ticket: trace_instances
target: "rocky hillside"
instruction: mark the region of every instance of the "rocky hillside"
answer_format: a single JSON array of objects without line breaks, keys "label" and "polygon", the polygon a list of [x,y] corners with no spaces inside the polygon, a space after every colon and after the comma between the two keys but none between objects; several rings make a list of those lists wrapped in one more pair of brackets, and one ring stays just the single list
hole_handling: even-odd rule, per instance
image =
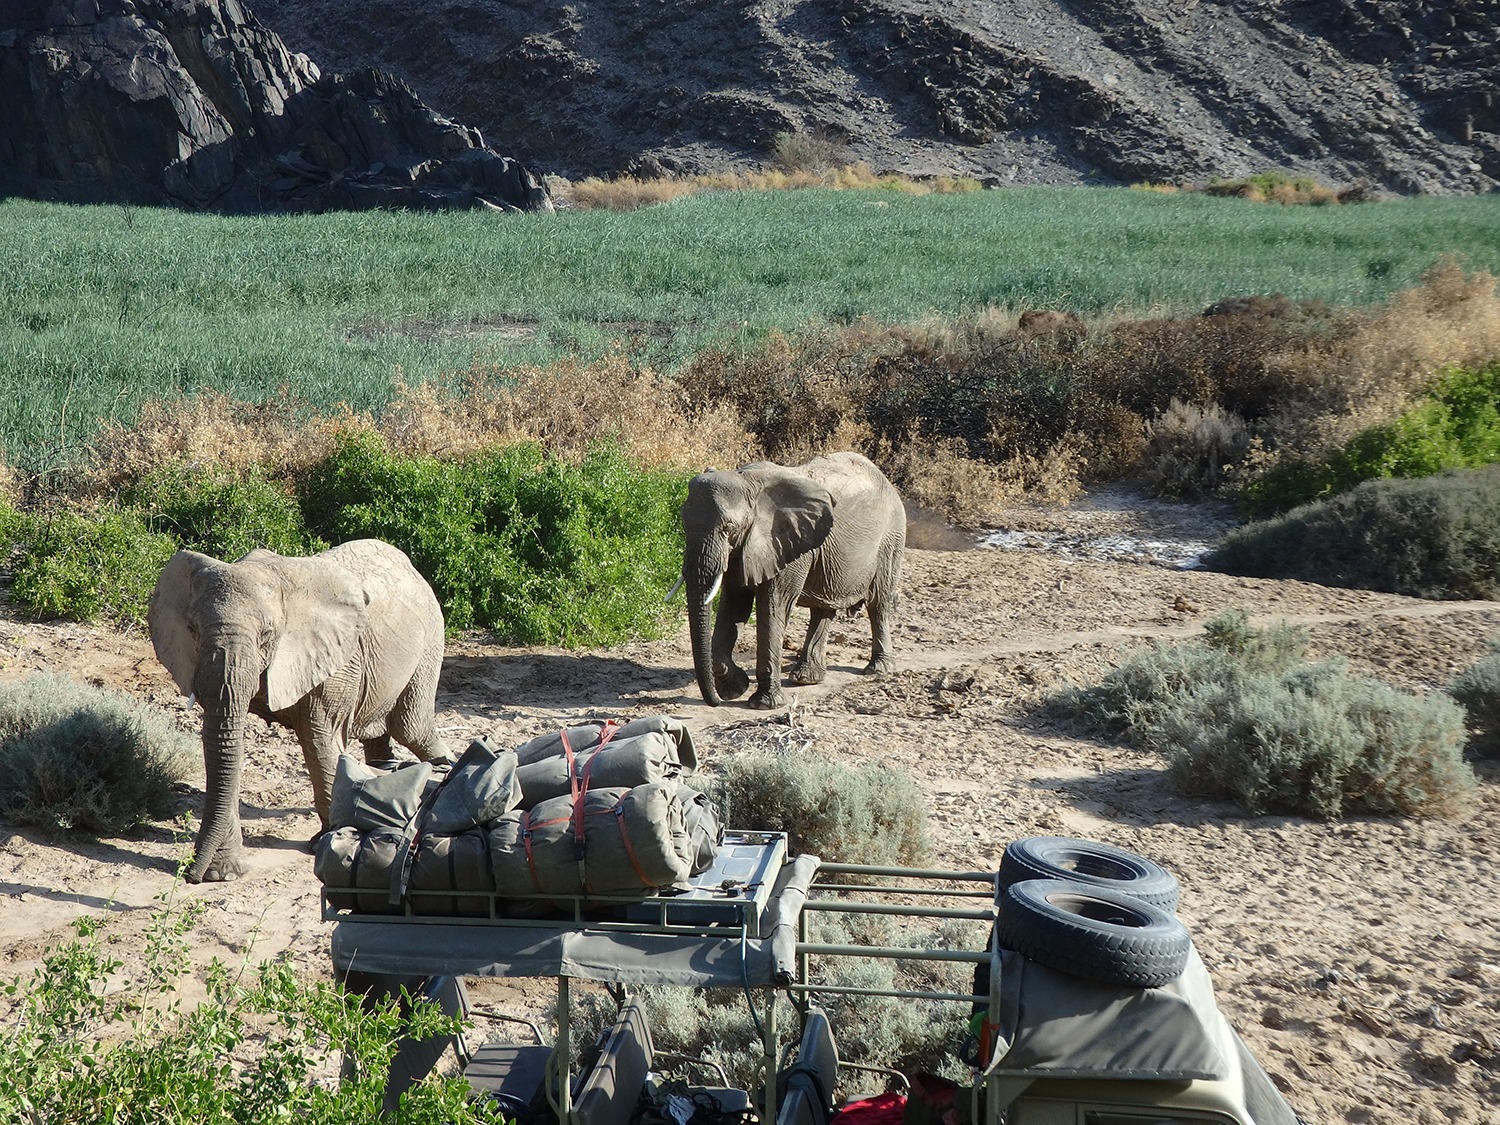
[{"label": "rocky hillside", "polygon": [[235,211],[301,211],[374,207],[548,209],[551,203],[539,179],[513,159],[487,148],[477,130],[434,113],[400,79],[372,67],[357,67],[347,74],[325,72],[303,54],[291,52],[237,0],[0,0],[0,192],[70,201],[167,205]]},{"label": "rocky hillside", "polygon": [[1396,193],[1491,191],[1500,179],[1500,4],[1493,0],[1031,0],[544,0],[255,0],[256,14],[292,48],[337,71],[373,64],[400,76],[435,109],[473,126],[529,166],[566,176],[718,170],[759,164],[780,131],[821,131],[846,140],[848,154],[882,171],[969,174],[997,184],[1191,182],[1281,169],[1339,187],[1363,182]]}]

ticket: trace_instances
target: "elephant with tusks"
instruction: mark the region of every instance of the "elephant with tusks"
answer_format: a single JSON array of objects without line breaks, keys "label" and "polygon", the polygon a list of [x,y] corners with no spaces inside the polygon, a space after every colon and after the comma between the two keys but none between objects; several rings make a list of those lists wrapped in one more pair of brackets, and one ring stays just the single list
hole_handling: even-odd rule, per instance
[{"label": "elephant with tusks", "polygon": [[150,601],[148,625],[155,652],[183,694],[194,697],[203,710],[202,736],[207,784],[202,821],[186,879],[193,882],[235,879],[247,869],[238,808],[248,714],[291,728],[298,738],[311,777],[315,808],[326,831],[337,759],[354,742],[362,743],[367,761],[390,759],[393,739],[425,761],[446,756],[434,719],[435,696],[444,650],[444,618],[433,591],[402,551],[384,542],[370,539],[348,542],[312,557],[288,557],[260,548],[229,564],[187,549],[176,553],[163,570]]},{"label": "elephant with tusks", "polygon": [[[759,461],[732,471],[709,470],[692,478],[681,512],[686,542],[683,567],[695,674],[704,699],[712,706],[745,693],[750,677],[732,660],[739,625],[756,616],[756,689],[748,704],[763,709],[785,705],[781,668],[783,635],[794,604],[808,607],[812,614],[802,652],[788,670],[792,684],[814,684],[824,680],[826,641],[836,613],[866,608],[870,621],[873,648],[866,673],[893,671],[891,627],[897,599],[906,528],[904,505],[897,491],[873,463],[857,453],[839,451],[794,467]],[[709,621],[715,596],[719,600],[712,630]]]}]

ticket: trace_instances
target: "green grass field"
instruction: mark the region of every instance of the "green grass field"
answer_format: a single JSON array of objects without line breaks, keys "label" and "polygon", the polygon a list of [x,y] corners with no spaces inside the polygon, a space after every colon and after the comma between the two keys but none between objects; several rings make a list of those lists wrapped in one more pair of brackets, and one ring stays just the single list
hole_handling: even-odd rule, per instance
[{"label": "green grass field", "polygon": [[382,213],[236,218],[119,207],[70,207],[11,200],[0,203],[0,436],[9,462],[34,473],[66,463],[88,442],[100,418],[130,421],[143,400],[211,388],[255,402],[289,391],[311,406],[379,407],[397,378],[416,383],[482,363],[545,362],[571,353],[591,358],[618,342],[667,370],[708,342],[757,339],[770,329],[869,316],[890,322],[956,315],[986,306],[1067,308],[1082,313],[1193,310],[1224,296],[1272,292],[1345,304],[1365,304],[1411,284],[1442,254],[1458,253],[1467,266],[1500,272],[1500,197],[1412,199],[1352,206],[1284,207],[1202,196],[1112,189],[1023,189],[919,197],[890,191],[735,192],[699,195],[635,212],[589,211],[548,216]]}]

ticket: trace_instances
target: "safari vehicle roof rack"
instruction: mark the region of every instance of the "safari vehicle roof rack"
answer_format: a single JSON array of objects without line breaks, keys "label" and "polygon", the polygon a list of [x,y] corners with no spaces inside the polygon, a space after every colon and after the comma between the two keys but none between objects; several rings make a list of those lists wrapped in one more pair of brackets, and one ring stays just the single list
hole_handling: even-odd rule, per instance
[{"label": "safari vehicle roof rack", "polygon": [[[819,1027],[816,994],[879,995],[967,1003],[987,1013],[968,1106],[972,1125],[1141,1125],[1142,1119],[1188,1125],[1297,1125],[1297,1119],[1217,1009],[1204,965],[1190,947],[1173,979],[1148,988],[1087,978],[1005,948],[995,937],[1001,905],[1015,898],[1002,890],[999,873],[823,863],[812,855],[788,857],[780,834],[727,833],[749,878],[704,880],[691,895],[547,900],[552,917],[517,917],[538,907],[538,902],[489,903],[486,917],[421,916],[408,903],[399,915],[357,914],[332,908],[325,894],[325,917],[333,920],[332,953],[336,970],[378,980],[448,977],[553,977],[556,981],[556,1036],[548,1058],[552,1112],[563,1125],[601,1125],[576,1103],[569,1044],[573,980],[599,981],[619,989],[624,1017],[631,989],[645,985],[743,989],[756,1019],[764,1068],[759,1121],[784,1125],[825,1125],[813,1106],[824,1102],[818,1083],[837,1049],[808,1043],[809,1028]],[[922,949],[810,942],[808,922],[818,912],[883,914],[904,918],[969,919],[992,924],[984,950]],[[974,963],[979,991],[882,990],[820,984],[814,978],[814,963],[839,956]],[[789,993],[803,1017],[800,1048],[783,1059],[776,998]],[[1059,880],[1048,893],[1056,898],[1108,905],[1121,894]],[[650,1041],[643,1023],[620,1041],[620,1049]]]}]

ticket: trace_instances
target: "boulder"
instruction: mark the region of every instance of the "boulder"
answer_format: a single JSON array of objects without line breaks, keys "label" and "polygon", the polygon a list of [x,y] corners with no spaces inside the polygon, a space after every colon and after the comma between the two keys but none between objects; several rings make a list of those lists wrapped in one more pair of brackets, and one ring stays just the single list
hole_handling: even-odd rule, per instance
[{"label": "boulder", "polygon": [[237,0],[0,0],[0,158],[0,193],[66,201],[164,205],[231,212],[300,211],[364,208],[551,210],[548,193],[536,174],[486,146],[478,130],[454,122],[426,108],[404,81],[370,67],[348,74],[325,74],[305,55],[292,53]]}]

